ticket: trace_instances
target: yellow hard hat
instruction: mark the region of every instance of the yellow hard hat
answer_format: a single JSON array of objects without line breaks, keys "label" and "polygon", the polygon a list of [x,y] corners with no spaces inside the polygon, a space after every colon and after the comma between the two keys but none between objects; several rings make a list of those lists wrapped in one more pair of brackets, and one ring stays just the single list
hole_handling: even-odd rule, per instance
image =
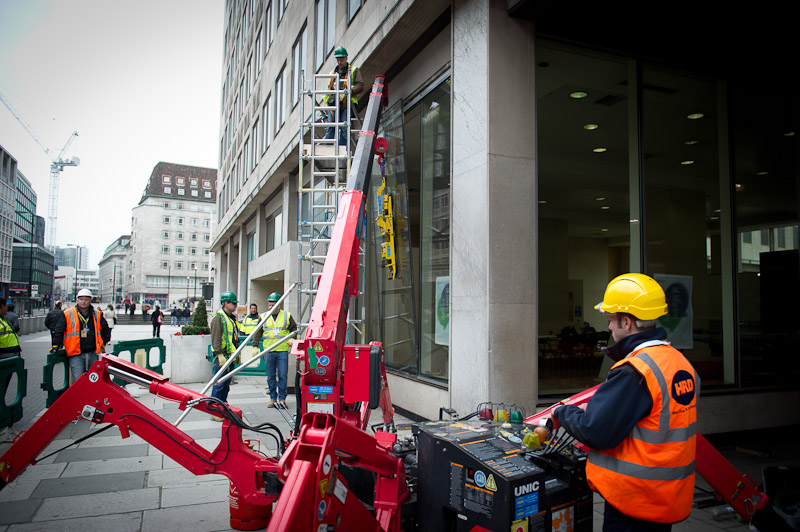
[{"label": "yellow hard hat", "polygon": [[664,290],[654,279],[646,275],[637,273],[629,273],[618,276],[608,284],[603,301],[596,305],[595,309],[608,313],[625,313],[630,314],[641,320],[653,320],[668,313]]}]

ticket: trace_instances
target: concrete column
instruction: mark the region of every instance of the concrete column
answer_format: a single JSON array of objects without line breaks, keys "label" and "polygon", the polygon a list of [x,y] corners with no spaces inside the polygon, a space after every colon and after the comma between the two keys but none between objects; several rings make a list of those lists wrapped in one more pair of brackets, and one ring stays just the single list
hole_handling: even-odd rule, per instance
[{"label": "concrete column", "polygon": [[247,271],[247,251],[246,232],[244,224],[240,224],[237,235],[233,237],[238,240],[239,249],[238,258],[238,274],[237,295],[240,301],[246,301],[248,294],[248,283],[249,283]]},{"label": "concrete column", "polygon": [[533,412],[537,395],[537,306],[536,302],[537,262],[535,239],[537,230],[535,156],[535,121],[534,36],[532,23],[508,17],[506,2],[499,0],[456,0],[453,5],[452,112],[453,150],[451,268],[451,310],[450,403],[460,412],[468,412],[484,401],[516,402]]}]

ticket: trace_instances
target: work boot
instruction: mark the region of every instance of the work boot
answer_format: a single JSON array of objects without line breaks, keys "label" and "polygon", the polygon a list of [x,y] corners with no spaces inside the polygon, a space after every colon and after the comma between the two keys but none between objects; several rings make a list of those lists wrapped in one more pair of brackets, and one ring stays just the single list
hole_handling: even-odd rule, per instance
[{"label": "work boot", "polygon": [[267,407],[270,408],[274,408],[276,404],[277,403],[273,400],[271,400],[267,403]]},{"label": "work boot", "polygon": [[211,420],[217,422],[222,422],[224,418],[213,415],[211,415]]}]

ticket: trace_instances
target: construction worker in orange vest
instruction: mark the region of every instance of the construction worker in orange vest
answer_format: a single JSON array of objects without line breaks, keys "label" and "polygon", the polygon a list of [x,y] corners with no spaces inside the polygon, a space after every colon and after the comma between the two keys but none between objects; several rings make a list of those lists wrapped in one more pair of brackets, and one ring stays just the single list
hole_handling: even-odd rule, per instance
[{"label": "construction worker in orange vest", "polygon": [[62,344],[67,354],[73,384],[98,358],[98,354],[104,352],[104,346],[111,338],[111,331],[101,311],[93,307],[91,303],[93,295],[89,289],[81,289],[77,295],[77,305],[64,311],[64,318],[58,322],[53,332],[53,344],[51,352],[55,352]]},{"label": "construction worker in orange vest", "polygon": [[696,409],[699,380],[693,367],[681,353],[669,345],[665,329],[656,327],[656,319],[668,313],[665,292],[655,280],[643,274],[629,273],[613,279],[607,287],[603,301],[594,307],[607,316],[609,329],[616,343],[603,351],[615,361],[607,378],[584,407],[569,405],[557,407],[553,415],[569,433],[590,448],[586,471],[589,486],[605,498],[604,531],[670,531],[673,523],[686,519],[691,511],[695,481],[695,459]]}]

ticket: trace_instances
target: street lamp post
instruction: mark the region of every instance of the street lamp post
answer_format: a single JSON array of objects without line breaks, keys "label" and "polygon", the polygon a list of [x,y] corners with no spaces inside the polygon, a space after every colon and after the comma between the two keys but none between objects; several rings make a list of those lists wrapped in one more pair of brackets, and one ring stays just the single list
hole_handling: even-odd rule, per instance
[{"label": "street lamp post", "polygon": [[195,264],[194,271],[194,298],[196,301],[197,297],[196,295],[197,285],[197,267]]},{"label": "street lamp post", "polygon": [[170,290],[171,270],[171,263],[168,263],[168,279],[167,302],[167,306],[169,306],[170,302]]},{"label": "street lamp post", "polygon": [[187,294],[186,299],[187,297],[187,302],[189,302],[189,282],[191,278],[188,276],[186,277],[187,281],[187,285],[186,288]]}]

